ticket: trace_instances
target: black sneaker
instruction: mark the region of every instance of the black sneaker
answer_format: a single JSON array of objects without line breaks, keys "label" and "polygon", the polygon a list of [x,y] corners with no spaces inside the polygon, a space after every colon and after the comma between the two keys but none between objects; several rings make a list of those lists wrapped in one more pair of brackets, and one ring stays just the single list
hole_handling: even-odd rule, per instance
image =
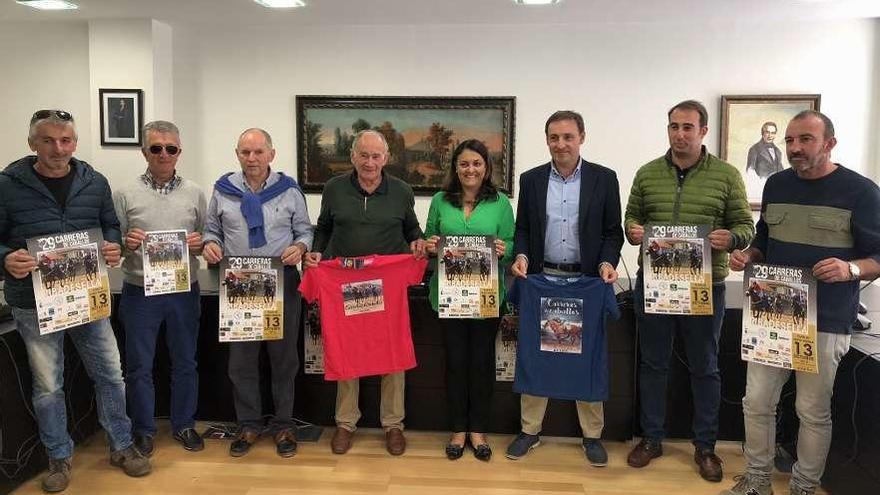
[{"label": "black sneaker", "polygon": [[186,451],[200,451],[204,449],[204,441],[194,428],[185,428],[173,434],[173,438],[181,444]]},{"label": "black sneaker", "polygon": [[133,435],[133,443],[135,447],[142,454],[147,457],[151,457],[154,452],[154,440],[152,435]]}]

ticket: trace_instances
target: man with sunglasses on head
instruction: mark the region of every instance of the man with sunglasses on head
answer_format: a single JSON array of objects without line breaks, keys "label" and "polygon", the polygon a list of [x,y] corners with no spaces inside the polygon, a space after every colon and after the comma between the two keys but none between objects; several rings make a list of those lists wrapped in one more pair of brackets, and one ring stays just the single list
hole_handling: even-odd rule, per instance
[{"label": "man with sunglasses on head", "polygon": [[[200,311],[200,293],[197,277],[199,262],[196,257],[202,250],[202,233],[205,221],[207,205],[204,193],[195,183],[180,176],[175,169],[182,151],[178,128],[169,121],[154,121],[145,125],[141,134],[144,139],[142,152],[147,162],[146,171],[132,182],[114,193],[114,203],[124,237],[123,246],[124,261],[122,265],[124,280],[120,305],[120,316],[125,329],[126,379],[128,401],[130,406],[134,444],[143,455],[151,456],[154,448],[153,438],[157,430],[154,419],[155,399],[153,377],[153,367],[157,338],[163,322],[166,328],[165,338],[171,361],[171,393],[170,416],[173,436],[187,451],[201,451],[205,443],[193,427],[198,395],[198,376],[196,368],[196,356]],[[142,246],[148,231],[185,229],[190,258],[190,291],[147,296],[144,291]]]},{"label": "man with sunglasses on head", "polygon": [[210,263],[218,263],[225,256],[262,256],[279,258],[284,266],[284,290],[283,339],[264,342],[270,363],[271,391],[275,413],[264,426],[259,360],[263,341],[229,343],[228,374],[232,382],[235,411],[240,433],[230,446],[230,455],[234,457],[244,456],[258,439],[265,427],[273,437],[278,456],[293,457],[297,451],[296,429],[293,419],[294,389],[299,360],[297,348],[301,303],[301,297],[297,291],[301,279],[296,266],[312,245],[313,232],[303,192],[292,178],[270,167],[276,153],[269,133],[260,128],[250,128],[241,133],[235,151],[242,171],[224,174],[215,184],[209,206],[205,234],[204,259]]},{"label": "man with sunglasses on head", "polygon": [[0,173],[0,257],[3,261],[6,300],[10,304],[17,327],[27,349],[33,380],[33,405],[41,440],[47,450],[49,469],[41,487],[48,492],[60,492],[68,486],[74,445],[68,432],[65,394],[63,389],[64,359],[63,347],[66,333],[78,350],[84,367],[93,381],[99,419],[109,437],[111,465],[122,468],[128,476],[142,476],[151,472],[151,463],[132,444],[131,423],[126,413],[125,387],[122,375],[118,347],[108,318],[41,336],[37,320],[31,274],[38,262],[26,250],[26,238],[100,228],[105,239],[100,249],[108,265],[118,264],[120,257],[120,230],[107,179],[88,164],[73,157],[77,143],[75,124],[71,114],[58,110],[40,110],[30,120],[28,145],[37,155],[27,156],[11,164]]}]

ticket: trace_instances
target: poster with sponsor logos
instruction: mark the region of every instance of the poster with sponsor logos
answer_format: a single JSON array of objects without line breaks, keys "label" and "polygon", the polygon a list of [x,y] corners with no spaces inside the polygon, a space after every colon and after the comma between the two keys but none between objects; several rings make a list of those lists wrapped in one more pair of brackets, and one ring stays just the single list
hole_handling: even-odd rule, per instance
[{"label": "poster with sponsor logos", "polygon": [[549,352],[570,353],[580,354],[582,350],[583,300],[579,298],[541,297],[540,330],[540,350]]},{"label": "poster with sponsor logos", "polygon": [[645,233],[642,246],[642,269],[644,284],[644,308],[646,313],[685,315],[713,315],[711,247],[708,238],[711,229],[710,225],[645,225]]},{"label": "poster with sponsor logos", "polygon": [[766,264],[751,264],[746,266],[743,283],[744,296],[743,303],[741,359],[771,366],[818,374],[817,329],[816,281],[809,268],[792,267]]},{"label": "poster with sponsor logos", "polygon": [[283,338],[283,297],[284,291],[283,268],[279,258],[265,257],[224,257],[220,264],[219,311],[219,342],[226,342],[277,340]]},{"label": "poster with sponsor logos", "polygon": [[517,315],[509,314],[501,317],[499,326],[499,330],[496,335],[495,349],[496,363],[496,381],[503,382],[513,382],[515,374],[519,319]]},{"label": "poster with sponsor logos", "polygon": [[305,374],[324,374],[324,362],[323,341],[321,329],[320,314],[320,308],[318,302],[307,304],[304,325],[304,351],[303,368]]},{"label": "poster with sponsor logos", "polygon": [[491,318],[499,316],[498,278],[498,266],[495,248],[495,236],[441,236],[438,245],[438,314],[440,318]]},{"label": "poster with sponsor logos", "polygon": [[150,296],[181,292],[188,292],[190,288],[190,270],[188,246],[186,239],[187,234],[186,230],[146,231],[146,237],[142,245],[142,252],[145,296]]},{"label": "poster with sponsor logos", "polygon": [[100,247],[103,241],[102,230],[93,229],[36,237],[27,239],[28,252],[37,262],[37,267],[32,276],[38,322],[41,335],[50,333],[109,317],[111,304],[107,271]]}]

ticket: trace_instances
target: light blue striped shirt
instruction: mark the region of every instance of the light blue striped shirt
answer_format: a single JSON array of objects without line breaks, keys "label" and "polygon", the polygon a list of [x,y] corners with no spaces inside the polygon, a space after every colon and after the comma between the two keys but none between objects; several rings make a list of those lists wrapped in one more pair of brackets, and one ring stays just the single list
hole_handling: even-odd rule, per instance
[{"label": "light blue striped shirt", "polygon": [[551,161],[551,169],[549,177],[546,206],[546,231],[544,243],[544,261],[569,264],[580,262],[579,224],[579,208],[582,158],[578,158],[578,164],[573,173],[567,178],[563,178],[558,172],[555,165]]}]

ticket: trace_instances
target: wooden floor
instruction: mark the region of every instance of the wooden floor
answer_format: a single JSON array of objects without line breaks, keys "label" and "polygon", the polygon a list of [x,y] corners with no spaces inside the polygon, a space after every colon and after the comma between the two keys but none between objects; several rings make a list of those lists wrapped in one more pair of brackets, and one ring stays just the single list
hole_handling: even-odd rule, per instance
[{"label": "wooden floor", "polygon": [[[231,458],[228,454],[229,440],[207,440],[205,450],[197,453],[185,452],[170,436],[166,422],[156,439],[152,474],[140,479],[129,478],[108,463],[107,445],[102,432],[75,451],[71,486],[63,493],[71,495],[120,495],[124,494],[193,495],[380,494],[405,495],[451,494],[456,492],[500,495],[559,494],[619,495],[624,494],[660,494],[714,495],[733,484],[732,477],[742,472],[744,462],[739,443],[720,443],[716,450],[725,462],[725,479],[720,483],[709,483],[700,478],[692,458],[694,450],[688,441],[666,441],[663,456],[641,470],[628,467],[625,460],[631,443],[605,442],[610,458],[607,468],[593,468],[586,463],[578,439],[543,437],[541,446],[519,461],[507,460],[502,453],[513,436],[496,434],[489,438],[495,455],[489,464],[476,460],[469,451],[458,461],[447,461],[442,450],[448,437],[445,433],[407,431],[408,449],[402,457],[392,457],[384,451],[384,437],[380,430],[359,429],[349,454],[333,455],[328,445],[334,429],[326,427],[318,443],[300,442],[298,455],[285,460],[275,455],[272,439],[262,439],[245,458]],[[15,491],[16,495],[39,494],[41,474]],[[788,494],[787,475],[775,474],[773,483],[776,495]]]}]

